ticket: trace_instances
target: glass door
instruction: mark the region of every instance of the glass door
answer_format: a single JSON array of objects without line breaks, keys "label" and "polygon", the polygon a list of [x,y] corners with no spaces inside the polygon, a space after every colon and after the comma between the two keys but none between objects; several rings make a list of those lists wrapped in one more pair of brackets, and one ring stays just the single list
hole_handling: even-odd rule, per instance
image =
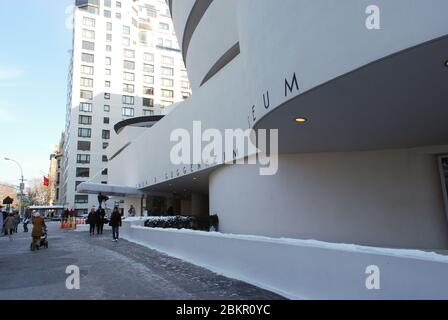
[{"label": "glass door", "polygon": [[448,219],[448,155],[444,155],[439,157],[439,168],[442,185],[444,204],[445,202],[445,209],[447,217]]}]

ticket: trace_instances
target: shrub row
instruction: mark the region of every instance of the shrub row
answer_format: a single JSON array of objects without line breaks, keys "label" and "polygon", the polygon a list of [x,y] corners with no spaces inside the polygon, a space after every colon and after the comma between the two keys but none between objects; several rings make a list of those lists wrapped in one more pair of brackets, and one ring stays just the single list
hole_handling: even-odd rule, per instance
[{"label": "shrub row", "polygon": [[204,231],[218,231],[219,221],[217,215],[212,215],[210,216],[158,216],[150,217],[144,222],[145,227],[156,228],[188,229]]}]

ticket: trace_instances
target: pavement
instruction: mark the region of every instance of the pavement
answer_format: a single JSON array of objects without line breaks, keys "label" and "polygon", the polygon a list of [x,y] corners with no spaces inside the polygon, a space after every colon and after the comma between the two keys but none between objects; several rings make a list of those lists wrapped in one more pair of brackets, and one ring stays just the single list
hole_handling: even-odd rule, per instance
[{"label": "pavement", "polygon": [[[77,232],[70,230],[60,230],[58,223],[49,223],[49,248],[31,252],[30,247],[31,237],[30,233],[23,233],[21,225],[12,242],[6,237],[0,237],[0,299],[5,300],[40,300],[78,300],[82,299],[106,300],[110,299],[127,300],[267,300],[285,299],[278,295],[243,282],[227,278],[202,268],[125,240],[113,243],[110,230],[105,230],[103,235],[90,236],[88,232]],[[78,266],[80,271],[80,289],[69,290],[66,286],[67,273],[66,268],[70,265]]]}]

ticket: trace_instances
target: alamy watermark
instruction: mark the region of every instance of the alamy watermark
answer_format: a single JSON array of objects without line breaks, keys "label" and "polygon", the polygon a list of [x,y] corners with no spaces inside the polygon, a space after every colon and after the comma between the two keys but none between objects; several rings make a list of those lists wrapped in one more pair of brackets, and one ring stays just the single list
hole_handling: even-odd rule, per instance
[{"label": "alamy watermark", "polygon": [[368,290],[380,290],[381,286],[380,285],[380,268],[375,265],[371,265],[366,268],[365,272],[368,276],[365,281],[365,285]]},{"label": "alamy watermark", "polygon": [[69,265],[68,267],[67,265],[65,272],[68,276],[65,283],[67,289],[70,290],[80,290],[80,270],[78,266],[74,265]]},{"label": "alamy watermark", "polygon": [[199,165],[204,164],[209,166],[223,164],[245,164],[260,165],[259,174],[264,176],[269,175],[275,175],[278,170],[278,129],[272,129],[270,130],[260,129],[256,131],[252,129],[227,129],[223,130],[215,129],[210,129],[202,130],[202,123],[199,121],[193,121],[193,126],[192,135],[187,129],[176,129],[171,132],[170,141],[175,143],[170,152],[170,159],[173,165]]}]

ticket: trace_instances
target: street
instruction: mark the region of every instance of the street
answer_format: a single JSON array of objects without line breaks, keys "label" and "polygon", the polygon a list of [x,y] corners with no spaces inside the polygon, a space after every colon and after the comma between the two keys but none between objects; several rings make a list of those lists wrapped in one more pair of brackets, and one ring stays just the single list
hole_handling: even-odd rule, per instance
[{"label": "street", "polygon": [[[25,234],[21,225],[12,242],[5,236],[0,237],[0,299],[76,299],[121,299],[125,300],[144,299],[192,300],[201,299],[246,300],[284,299],[275,294],[242,282],[226,278],[204,269],[130,242],[123,240],[113,244],[110,230],[105,230],[104,235],[89,236],[89,232],[77,232],[69,230],[60,230],[58,223],[49,223],[49,248],[34,252],[30,252],[31,233]],[[68,265],[77,265],[80,269],[80,290],[70,290],[66,289],[66,280],[68,276],[65,272]]]}]

